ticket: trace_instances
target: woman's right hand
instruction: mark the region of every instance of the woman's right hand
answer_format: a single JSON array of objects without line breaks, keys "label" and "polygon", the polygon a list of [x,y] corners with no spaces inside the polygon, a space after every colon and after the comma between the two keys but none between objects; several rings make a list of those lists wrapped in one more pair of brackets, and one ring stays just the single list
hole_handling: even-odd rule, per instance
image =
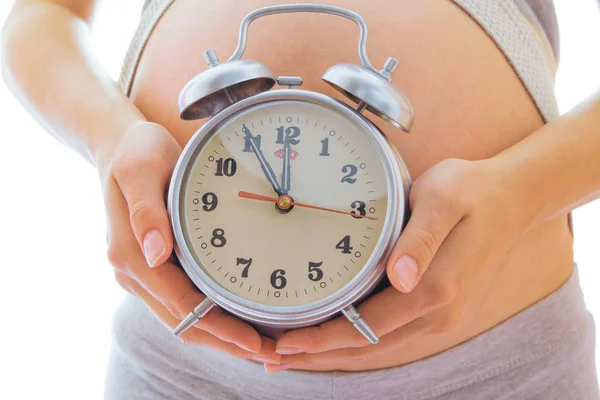
[{"label": "woman's right hand", "polygon": [[[181,148],[169,132],[160,125],[141,120],[129,127],[115,143],[99,152],[96,164],[100,175],[106,209],[108,232],[108,259],[114,267],[117,281],[127,291],[142,299],[153,312],[168,328],[172,329],[205,298],[188,277],[183,270],[169,260],[173,247],[173,239],[165,202],[166,194],[173,169],[181,152]],[[252,358],[261,362],[269,361],[278,362],[281,357],[275,353],[274,341],[262,337],[248,324],[218,308],[214,308],[191,328],[180,337],[186,343],[211,347],[241,358]]]}]

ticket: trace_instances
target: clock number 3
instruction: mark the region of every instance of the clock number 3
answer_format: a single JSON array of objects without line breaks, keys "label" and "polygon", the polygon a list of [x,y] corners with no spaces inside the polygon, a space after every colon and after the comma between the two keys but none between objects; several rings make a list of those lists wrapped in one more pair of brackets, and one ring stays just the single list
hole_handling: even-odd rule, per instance
[{"label": "clock number 3", "polygon": [[353,213],[353,218],[355,218],[360,219],[361,217],[366,215],[366,204],[362,201],[357,200],[351,203],[351,208],[356,210],[351,211],[352,215]]}]

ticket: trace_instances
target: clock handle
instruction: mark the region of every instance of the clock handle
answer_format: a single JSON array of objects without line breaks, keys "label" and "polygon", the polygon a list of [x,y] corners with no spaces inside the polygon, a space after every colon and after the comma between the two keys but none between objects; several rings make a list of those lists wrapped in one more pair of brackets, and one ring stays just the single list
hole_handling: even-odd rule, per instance
[{"label": "clock handle", "polygon": [[354,306],[350,305],[343,309],[342,308],[342,313],[353,325],[360,333],[368,339],[371,344],[377,344],[379,340],[377,336],[362,317],[360,315]]},{"label": "clock handle", "polygon": [[360,29],[360,36],[358,44],[358,52],[362,65],[369,70],[381,76],[389,81],[389,76],[373,67],[366,53],[367,26],[363,18],[358,14],[352,11],[342,8],[334,6],[315,4],[287,4],[289,5],[270,6],[257,9],[248,14],[242,22],[240,28],[237,48],[233,54],[229,59],[229,61],[239,60],[245,51],[248,28],[251,22],[261,17],[274,14],[306,12],[331,14],[349,19],[355,22]]}]

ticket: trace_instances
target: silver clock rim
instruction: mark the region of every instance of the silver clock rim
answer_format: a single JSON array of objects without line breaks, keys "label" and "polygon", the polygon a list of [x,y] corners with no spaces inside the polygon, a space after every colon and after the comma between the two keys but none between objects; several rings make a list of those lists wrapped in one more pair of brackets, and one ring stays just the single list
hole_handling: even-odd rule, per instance
[{"label": "silver clock rim", "polygon": [[[408,214],[408,192],[411,182],[409,173],[401,157],[387,142],[384,136],[374,124],[341,101],[319,93],[295,89],[278,89],[258,94],[233,104],[217,114],[197,130],[183,150],[174,170],[169,189],[167,206],[175,240],[174,250],[184,270],[196,286],[213,302],[224,309],[246,320],[265,326],[281,328],[294,328],[311,325],[323,321],[344,308],[364,298],[380,281],[385,271],[385,262],[397,240]],[[181,218],[181,198],[184,181],[194,157],[208,141],[221,124],[250,107],[267,103],[287,100],[304,101],[322,106],[341,114],[360,127],[383,161],[382,165],[386,176],[386,184],[388,192],[388,206],[385,223],[376,247],[360,272],[342,288],[328,297],[313,303],[297,306],[275,306],[260,304],[243,298],[229,291],[216,282],[197,264],[202,262],[194,257],[188,245]]]}]

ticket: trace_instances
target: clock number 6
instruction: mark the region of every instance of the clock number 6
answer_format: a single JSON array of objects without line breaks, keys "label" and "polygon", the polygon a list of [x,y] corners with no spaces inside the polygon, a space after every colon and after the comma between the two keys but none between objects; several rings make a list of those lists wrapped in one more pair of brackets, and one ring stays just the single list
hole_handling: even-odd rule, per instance
[{"label": "clock number 6", "polygon": [[286,286],[287,282],[286,278],[284,276],[286,272],[282,269],[278,269],[273,272],[270,277],[270,282],[272,287],[276,289],[282,289]]},{"label": "clock number 6", "polygon": [[308,276],[308,278],[312,281],[316,282],[320,281],[323,277],[324,273],[323,272],[320,268],[322,266],[323,262],[309,262],[308,271],[309,271]]}]

